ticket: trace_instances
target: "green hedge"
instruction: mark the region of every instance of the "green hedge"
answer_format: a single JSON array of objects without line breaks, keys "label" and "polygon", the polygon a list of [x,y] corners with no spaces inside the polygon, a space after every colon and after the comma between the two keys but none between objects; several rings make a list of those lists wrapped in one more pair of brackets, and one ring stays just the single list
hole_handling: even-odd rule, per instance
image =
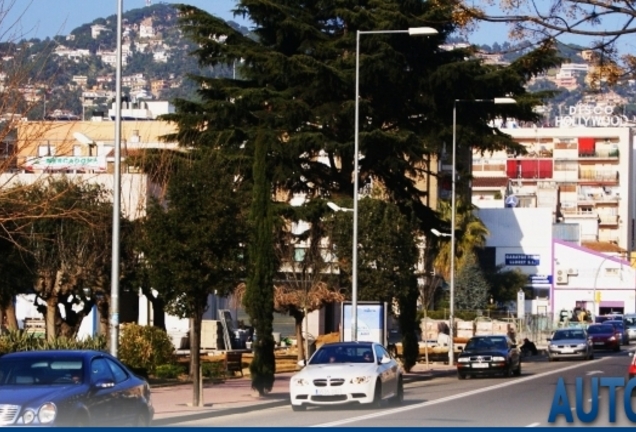
[{"label": "green hedge", "polygon": [[0,354],[23,351],[62,349],[81,350],[85,349],[102,351],[106,349],[106,338],[100,335],[79,340],[66,338],[62,337],[49,341],[39,335],[21,330],[9,330],[0,337]]}]

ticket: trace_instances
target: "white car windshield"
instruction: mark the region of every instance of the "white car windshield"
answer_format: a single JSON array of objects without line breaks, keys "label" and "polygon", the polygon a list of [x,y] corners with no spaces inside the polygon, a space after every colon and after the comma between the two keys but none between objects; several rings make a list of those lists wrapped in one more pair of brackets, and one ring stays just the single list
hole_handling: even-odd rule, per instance
[{"label": "white car windshield", "polygon": [[373,363],[374,361],[372,346],[347,346],[337,345],[335,346],[324,346],[319,349],[311,359],[309,365],[337,363]]}]

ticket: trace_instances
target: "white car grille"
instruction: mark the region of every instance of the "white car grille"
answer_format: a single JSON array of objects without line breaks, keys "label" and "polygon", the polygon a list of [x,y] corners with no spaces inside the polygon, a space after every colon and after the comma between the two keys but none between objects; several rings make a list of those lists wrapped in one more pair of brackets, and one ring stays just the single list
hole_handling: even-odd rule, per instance
[{"label": "white car grille", "polygon": [[15,423],[15,422],[20,411],[20,406],[14,405],[2,404],[0,407],[0,424],[5,425],[9,425]]},{"label": "white car grille", "polygon": [[314,386],[318,387],[337,386],[341,386],[344,384],[345,380],[341,378],[333,378],[329,379],[315,379],[313,382]]}]

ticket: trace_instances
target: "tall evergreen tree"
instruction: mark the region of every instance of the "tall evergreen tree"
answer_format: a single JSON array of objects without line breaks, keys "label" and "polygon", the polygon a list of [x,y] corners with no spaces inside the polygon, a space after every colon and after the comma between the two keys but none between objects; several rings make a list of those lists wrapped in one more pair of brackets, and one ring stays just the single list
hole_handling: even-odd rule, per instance
[{"label": "tall evergreen tree", "polygon": [[390,30],[433,25],[440,33],[433,37],[411,37],[407,34],[365,34],[360,39],[360,154],[360,174],[362,187],[372,180],[385,185],[388,199],[398,203],[404,211],[414,211],[425,233],[438,223],[435,210],[427,207],[422,199],[427,193],[416,187],[417,180],[430,173],[428,163],[431,154],[439,154],[452,137],[452,112],[454,99],[494,98],[504,95],[515,96],[518,105],[482,105],[477,109],[465,109],[458,129],[466,148],[524,150],[508,136],[489,126],[488,121],[500,116],[529,120],[539,118],[532,109],[545,94],[528,94],[524,87],[526,80],[557,62],[553,48],[546,46],[521,58],[507,67],[484,65],[470,49],[448,51],[438,48],[455,28],[451,6],[439,1],[365,0],[344,3],[338,0],[300,1],[239,0],[236,11],[254,22],[253,32],[247,37],[220,20],[192,6],[179,5],[181,29],[200,47],[193,53],[202,65],[214,68],[237,61],[241,80],[193,76],[200,88],[198,101],[175,100],[176,114],[164,117],[179,123],[179,141],[185,145],[217,145],[229,150],[244,148],[251,156],[257,129],[266,125],[279,136],[272,144],[272,152],[280,158],[272,180],[277,189],[291,194],[304,192],[309,199],[328,196],[353,196],[356,30]]},{"label": "tall evergreen tree", "polygon": [[490,294],[490,287],[481,269],[474,253],[470,253],[466,257],[463,264],[458,270],[455,282],[456,287],[454,295],[455,307],[459,310],[472,310],[485,308]]},{"label": "tall evergreen tree", "polygon": [[248,247],[248,256],[249,262],[246,292],[243,299],[244,305],[251,319],[256,335],[256,340],[252,347],[254,355],[250,368],[252,384],[252,388],[262,395],[270,391],[274,383],[275,365],[273,330],[273,316],[274,308],[273,287],[276,264],[274,242],[274,222],[271,199],[272,191],[270,176],[267,165],[267,155],[271,136],[262,131],[256,138],[256,147],[253,168],[253,176],[254,180],[252,204],[249,218],[252,235]]}]

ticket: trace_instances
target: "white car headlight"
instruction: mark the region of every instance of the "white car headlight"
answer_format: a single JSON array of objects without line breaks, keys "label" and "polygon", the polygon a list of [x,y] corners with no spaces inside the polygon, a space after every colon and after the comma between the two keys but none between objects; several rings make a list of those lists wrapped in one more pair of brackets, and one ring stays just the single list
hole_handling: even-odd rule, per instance
[{"label": "white car headlight", "polygon": [[500,356],[496,356],[491,359],[494,361],[501,362],[507,360],[504,357]]},{"label": "white car headlight", "polygon": [[22,418],[24,424],[31,424],[34,420],[36,416],[35,412],[34,411],[29,409],[30,410],[26,410],[23,415]]},{"label": "white car headlight", "polygon": [[370,376],[359,376],[351,379],[350,382],[352,384],[364,384],[369,382],[374,378]]},{"label": "white car headlight", "polygon": [[57,411],[56,406],[52,403],[44,403],[38,411],[38,419],[41,424],[47,424],[52,422],[55,420]]},{"label": "white car headlight", "polygon": [[583,343],[582,344],[578,344],[577,347],[578,348],[585,348],[587,345]]},{"label": "white car headlight", "polygon": [[470,362],[470,359],[468,357],[464,357],[462,358],[458,358],[458,362],[461,363],[466,363]]},{"label": "white car headlight", "polygon": [[607,340],[612,341],[616,340],[617,339],[613,336],[612,336]]},{"label": "white car headlight", "polygon": [[304,378],[295,378],[293,381],[294,384],[298,386],[305,386],[310,384],[309,380],[308,380]]}]

